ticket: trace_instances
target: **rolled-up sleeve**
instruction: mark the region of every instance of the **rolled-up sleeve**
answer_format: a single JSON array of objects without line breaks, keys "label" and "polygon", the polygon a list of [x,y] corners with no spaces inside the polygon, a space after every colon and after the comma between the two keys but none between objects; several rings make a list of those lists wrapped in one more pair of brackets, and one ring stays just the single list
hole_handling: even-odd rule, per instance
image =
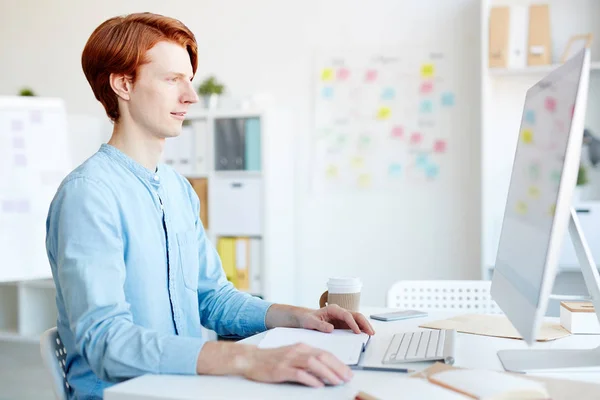
[{"label": "rolled-up sleeve", "polygon": [[195,374],[198,354],[206,340],[200,338],[179,336],[160,333],[135,324],[124,291],[126,273],[123,242],[118,207],[115,197],[105,185],[89,178],[77,177],[65,182],[58,192],[49,216],[49,256],[54,258],[61,292],[70,328],[74,336],[76,349],[88,363],[95,374],[103,380],[118,381],[148,373]]},{"label": "rolled-up sleeve", "polygon": [[238,290],[227,279],[218,252],[207,236],[199,216],[201,203],[190,185],[188,189],[193,204],[196,217],[196,229],[198,236],[200,269],[198,287],[198,298],[201,324],[223,336],[237,336],[246,337],[267,330],[266,323],[266,315],[272,303]]}]

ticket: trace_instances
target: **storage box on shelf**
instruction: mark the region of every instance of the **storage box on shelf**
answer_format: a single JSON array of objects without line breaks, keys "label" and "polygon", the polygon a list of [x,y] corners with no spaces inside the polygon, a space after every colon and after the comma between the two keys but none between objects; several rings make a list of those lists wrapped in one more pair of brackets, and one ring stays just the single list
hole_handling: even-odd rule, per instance
[{"label": "storage box on shelf", "polygon": [[38,342],[41,334],[47,329],[56,325],[55,287],[51,279],[12,282],[5,282],[0,284],[0,340],[10,340],[34,342]]}]

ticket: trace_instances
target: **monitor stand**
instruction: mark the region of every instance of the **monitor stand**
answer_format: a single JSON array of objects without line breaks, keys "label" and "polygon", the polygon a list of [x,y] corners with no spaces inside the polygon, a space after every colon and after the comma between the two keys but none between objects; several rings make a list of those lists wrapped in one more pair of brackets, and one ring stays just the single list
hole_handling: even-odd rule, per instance
[{"label": "monitor stand", "polygon": [[[577,372],[600,371],[600,347],[589,349],[553,349],[549,350],[535,349],[513,350],[502,350],[498,352],[498,356],[505,370],[518,373],[535,372]],[[587,288],[597,316],[600,322],[600,276],[582,230],[575,210],[571,207],[569,226],[569,231]]]}]

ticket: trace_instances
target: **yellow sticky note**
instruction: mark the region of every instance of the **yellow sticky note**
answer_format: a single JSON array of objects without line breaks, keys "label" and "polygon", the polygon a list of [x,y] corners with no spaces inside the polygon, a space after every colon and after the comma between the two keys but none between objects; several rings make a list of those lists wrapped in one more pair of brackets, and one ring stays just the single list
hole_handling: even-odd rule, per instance
[{"label": "yellow sticky note", "polygon": [[434,64],[430,63],[422,65],[421,70],[421,76],[424,78],[430,78],[434,76],[435,72],[435,68]]},{"label": "yellow sticky note", "polygon": [[516,209],[517,213],[522,214],[526,214],[527,212],[527,205],[525,202],[521,201],[520,200],[517,204]]},{"label": "yellow sticky note", "polygon": [[353,157],[351,160],[351,165],[355,168],[362,168],[364,165],[364,159],[361,157],[360,157],[356,156],[358,157]]},{"label": "yellow sticky note", "polygon": [[556,207],[555,205],[551,205],[549,208],[548,213],[550,216],[554,216],[555,212],[555,207]]},{"label": "yellow sticky note", "polygon": [[338,170],[336,166],[332,165],[331,165],[327,167],[326,173],[327,177],[332,178],[333,178],[337,177],[338,173]]},{"label": "yellow sticky note", "polygon": [[390,117],[391,113],[391,109],[388,107],[382,107],[378,110],[377,117],[379,119],[387,119]]},{"label": "yellow sticky note", "polygon": [[370,175],[366,174],[361,174],[358,178],[358,185],[361,187],[366,187],[370,185],[371,181],[371,179]]},{"label": "yellow sticky note", "polygon": [[538,188],[534,186],[531,186],[528,191],[529,195],[530,196],[534,198],[538,198],[540,194],[540,192]]},{"label": "yellow sticky note", "polygon": [[531,130],[524,130],[522,133],[522,139],[524,143],[528,144],[532,143],[533,139],[533,134]]},{"label": "yellow sticky note", "polygon": [[321,79],[324,81],[329,81],[333,80],[334,76],[334,70],[331,68],[327,68],[323,70],[321,74]]}]

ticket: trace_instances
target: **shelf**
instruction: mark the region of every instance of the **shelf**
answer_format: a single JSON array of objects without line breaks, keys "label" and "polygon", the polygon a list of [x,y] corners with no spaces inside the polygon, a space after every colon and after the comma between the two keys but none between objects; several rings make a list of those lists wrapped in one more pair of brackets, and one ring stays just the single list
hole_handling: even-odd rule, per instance
[{"label": "shelf", "polygon": [[262,171],[235,170],[217,170],[213,172],[215,177],[232,179],[230,178],[260,178],[262,175]]},{"label": "shelf", "polygon": [[[540,75],[544,75],[549,73],[563,64],[551,64],[553,65],[535,66],[519,68],[489,68],[488,71],[490,76],[523,76]],[[590,63],[590,67],[591,71],[600,71],[600,61]]]},{"label": "shelf", "polygon": [[14,331],[0,330],[0,341],[24,342],[25,343],[39,343],[41,337],[30,335],[22,335]]},{"label": "shelf", "polygon": [[259,117],[262,115],[262,111],[254,109],[205,109],[198,106],[191,106],[186,115],[186,119],[190,120],[212,118],[250,118]]}]

